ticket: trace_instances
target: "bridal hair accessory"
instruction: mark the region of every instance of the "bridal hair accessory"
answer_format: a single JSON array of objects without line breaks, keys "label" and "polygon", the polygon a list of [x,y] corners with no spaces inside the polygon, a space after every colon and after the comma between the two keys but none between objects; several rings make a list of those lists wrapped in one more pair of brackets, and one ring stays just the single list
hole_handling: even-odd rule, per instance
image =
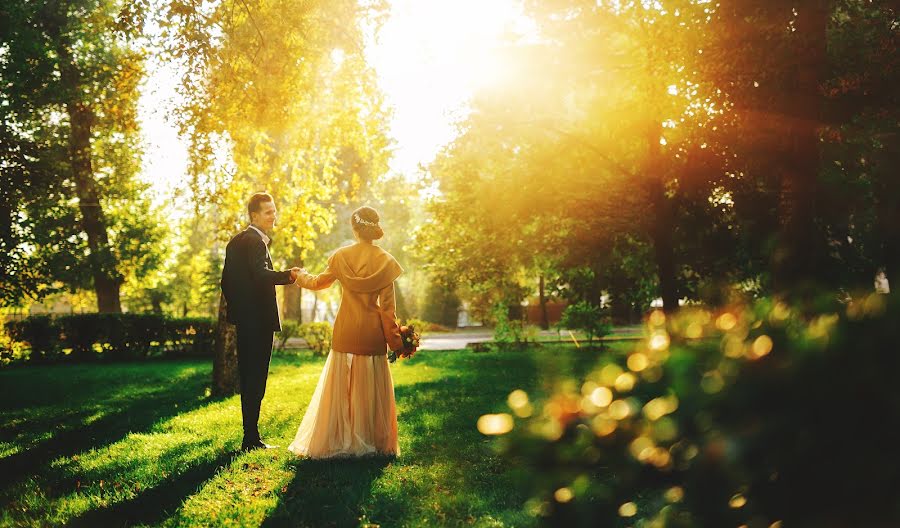
[{"label": "bridal hair accessory", "polygon": [[365,220],[362,219],[358,213],[355,213],[353,218],[354,218],[355,223],[374,227],[378,227],[378,223]]}]

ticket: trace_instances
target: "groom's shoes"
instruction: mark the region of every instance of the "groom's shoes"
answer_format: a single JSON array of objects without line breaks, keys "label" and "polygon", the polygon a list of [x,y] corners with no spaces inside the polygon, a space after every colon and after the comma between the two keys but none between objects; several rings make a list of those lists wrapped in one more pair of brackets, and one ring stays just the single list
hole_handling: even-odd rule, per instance
[{"label": "groom's shoes", "polygon": [[258,439],[257,441],[249,443],[242,443],[241,450],[245,452],[254,450],[259,449],[273,449],[278,447],[274,445],[270,445],[265,443]]}]

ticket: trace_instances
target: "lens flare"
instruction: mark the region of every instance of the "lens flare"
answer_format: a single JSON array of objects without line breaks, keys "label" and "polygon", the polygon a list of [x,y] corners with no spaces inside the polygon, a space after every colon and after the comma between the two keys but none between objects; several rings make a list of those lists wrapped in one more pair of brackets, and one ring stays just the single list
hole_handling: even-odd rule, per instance
[{"label": "lens flare", "polygon": [[646,355],[642,353],[638,352],[629,356],[627,360],[627,365],[629,369],[635,372],[639,372],[645,369],[648,365],[649,361]]},{"label": "lens flare", "polygon": [[656,332],[651,338],[649,342],[649,346],[652,350],[657,351],[666,350],[669,346],[670,342],[670,338],[666,332]]},{"label": "lens flare", "polygon": [[651,455],[654,448],[656,447],[652,439],[645,436],[640,436],[633,440],[629,446],[629,451],[633,457],[641,461],[646,461]]},{"label": "lens flare", "polygon": [[590,402],[599,407],[607,407],[611,403],[613,398],[613,394],[611,390],[605,387],[598,387],[594,389],[590,396]]},{"label": "lens flare", "polygon": [[696,339],[702,337],[703,331],[702,325],[696,322],[691,322],[686,328],[684,333],[685,337],[692,339]]},{"label": "lens flare", "polygon": [[529,399],[527,393],[520,389],[518,389],[511,392],[508,397],[508,404],[511,409],[515,410],[521,408],[529,404]]},{"label": "lens flare", "polygon": [[684,495],[684,489],[679,486],[675,486],[670,488],[665,492],[664,497],[666,501],[671,503],[682,502]]},{"label": "lens flare", "polygon": [[737,323],[737,319],[734,315],[729,312],[725,312],[717,318],[716,323],[717,328],[724,331],[728,331],[734,328]]},{"label": "lens flare", "polygon": [[616,389],[620,392],[627,392],[633,389],[636,382],[636,379],[634,375],[630,373],[621,373],[615,380],[614,385]]},{"label": "lens flare", "polygon": [[607,386],[614,385],[618,377],[623,373],[623,369],[617,365],[612,363],[603,367],[600,372],[600,383]]},{"label": "lens flare", "polygon": [[597,436],[602,437],[612,434],[617,428],[617,421],[601,416],[597,416],[591,422],[593,431]]},{"label": "lens flare", "polygon": [[567,487],[557,489],[554,495],[555,500],[560,503],[566,503],[572,500],[574,495],[571,489]]},{"label": "lens flare", "polygon": [[620,516],[625,517],[634,517],[637,513],[637,505],[633,502],[627,502],[620,506],[618,511]]},{"label": "lens flare", "polygon": [[610,404],[609,409],[609,413],[612,418],[616,420],[621,420],[628,417],[631,413],[631,409],[629,405],[626,401],[622,400],[616,400]]},{"label": "lens flare", "polygon": [[743,507],[747,502],[746,498],[741,494],[735,494],[729,501],[729,505],[731,508],[738,509]]},{"label": "lens flare", "polygon": [[487,414],[480,417],[477,423],[477,428],[482,434],[489,435],[500,435],[505,434],[512,430],[513,426],[513,420],[511,415],[504,413],[498,414]]},{"label": "lens flare", "polygon": [[770,353],[773,347],[773,341],[768,335],[761,335],[755,339],[752,345],[748,350],[748,356],[752,359],[758,359]]}]

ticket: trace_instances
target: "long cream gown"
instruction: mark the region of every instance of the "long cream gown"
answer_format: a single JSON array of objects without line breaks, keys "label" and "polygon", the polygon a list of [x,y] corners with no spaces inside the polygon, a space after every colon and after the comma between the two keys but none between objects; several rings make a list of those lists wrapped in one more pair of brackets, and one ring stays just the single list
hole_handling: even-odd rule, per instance
[{"label": "long cream gown", "polygon": [[399,455],[397,415],[392,376],[386,354],[389,345],[392,350],[400,348],[401,344],[395,312],[394,281],[402,271],[391,255],[373,244],[361,242],[337,251],[329,260],[328,269],[320,275],[301,274],[296,284],[309,289],[325,289],[338,280],[342,286],[342,298],[334,329],[333,348],[329,353],[312,398],[289,450],[298,455],[314,458],[353,457],[372,454]]}]

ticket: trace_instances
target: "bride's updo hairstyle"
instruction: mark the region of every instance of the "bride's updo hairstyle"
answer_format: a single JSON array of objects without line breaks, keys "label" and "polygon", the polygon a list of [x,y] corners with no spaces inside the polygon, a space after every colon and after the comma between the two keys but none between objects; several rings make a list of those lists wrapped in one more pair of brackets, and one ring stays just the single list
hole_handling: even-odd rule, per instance
[{"label": "bride's updo hairstyle", "polygon": [[351,226],[361,239],[371,241],[381,239],[385,234],[379,224],[380,219],[376,210],[366,205],[355,210],[351,216]]}]

